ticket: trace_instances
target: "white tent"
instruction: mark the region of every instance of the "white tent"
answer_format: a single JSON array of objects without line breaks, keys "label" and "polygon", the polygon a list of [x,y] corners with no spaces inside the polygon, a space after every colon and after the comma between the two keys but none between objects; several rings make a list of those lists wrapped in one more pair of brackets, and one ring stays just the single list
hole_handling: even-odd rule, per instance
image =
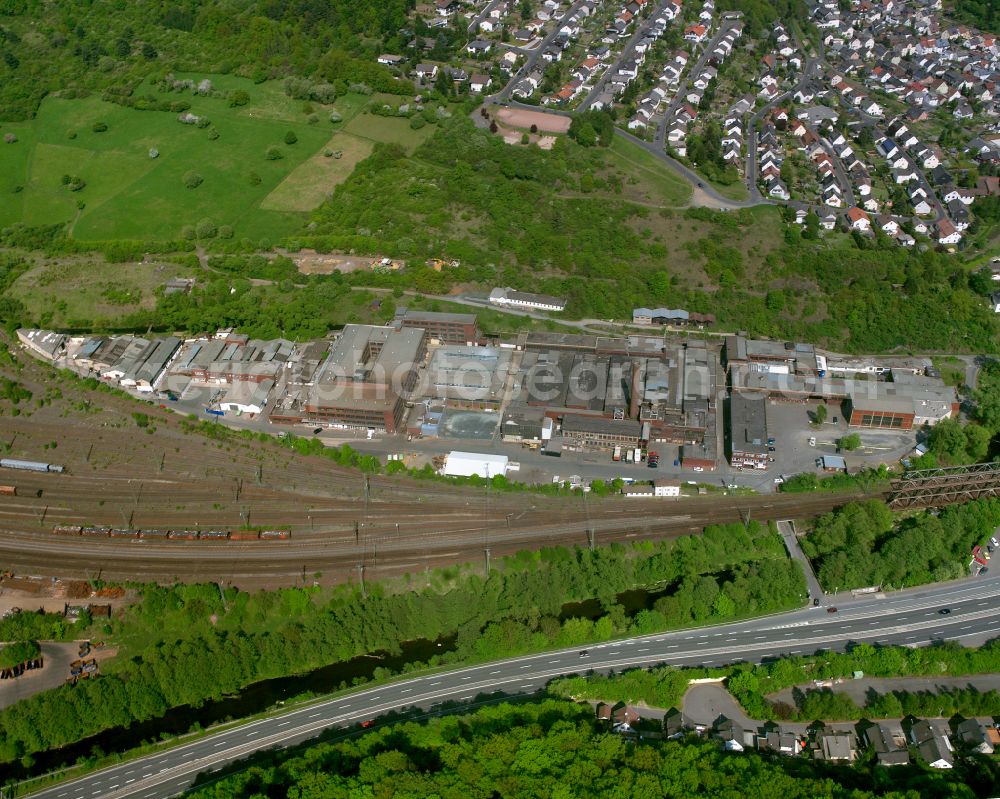
[{"label": "white tent", "polygon": [[447,457],[442,473],[447,476],[467,476],[478,475],[485,478],[505,475],[508,467],[509,460],[508,456],[491,454],[451,451]]}]

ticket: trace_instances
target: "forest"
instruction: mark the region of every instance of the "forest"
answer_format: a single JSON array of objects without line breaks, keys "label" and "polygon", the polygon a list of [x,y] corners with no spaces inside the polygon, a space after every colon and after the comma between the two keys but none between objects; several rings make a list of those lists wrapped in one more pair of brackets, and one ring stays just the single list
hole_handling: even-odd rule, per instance
[{"label": "forest", "polygon": [[[751,335],[806,340],[855,352],[876,352],[914,345],[947,351],[967,351],[971,345],[993,351],[997,346],[998,323],[961,263],[932,249],[918,252],[883,243],[765,239],[745,256],[740,248],[745,240],[759,235],[770,209],[747,209],[726,213],[701,208],[657,211],[624,200],[608,203],[605,195],[588,197],[586,189],[595,184],[600,194],[613,196],[623,188],[608,171],[602,149],[560,139],[551,151],[510,147],[458,116],[442,125],[411,157],[391,144],[377,148],[314,214],[309,233],[288,244],[329,251],[381,252],[419,264],[431,256],[458,259],[462,267],[445,274],[415,266],[395,275],[351,274],[350,283],[442,293],[457,284],[510,285],[529,283],[538,290],[568,298],[567,316],[628,319],[634,307],[668,306],[715,314],[722,329],[745,329]],[[702,237],[679,246],[654,230],[698,229]],[[699,269],[710,281],[698,279]]]},{"label": "forest", "polygon": [[111,88],[126,95],[145,78],[177,70],[235,73],[259,81],[293,75],[319,79],[335,84],[364,83],[379,91],[406,93],[413,88],[407,81],[396,82],[391,73],[373,60],[383,47],[390,52],[402,50],[406,42],[399,38],[415,0],[257,0],[236,4],[222,0],[166,0],[154,3],[132,3],[103,0],[81,3],[74,0],[3,0],[0,4],[0,120],[18,120],[33,117],[42,98],[50,92],[99,93]]},{"label": "forest", "polygon": [[[214,585],[140,586],[141,600],[120,617],[94,633],[119,644],[119,657],[107,665],[105,676],[35,695],[0,712],[0,761],[8,761],[71,742],[108,728],[157,717],[170,708],[217,698],[261,679],[299,673],[375,651],[399,652],[401,642],[455,636],[454,649],[435,661],[442,663],[477,661],[688,625],[769,613],[801,605],[806,589],[800,566],[787,558],[780,537],[773,529],[753,522],[745,529],[741,524],[707,528],[704,535],[591,550],[549,549],[508,558],[486,578],[452,569],[435,572],[430,587],[418,588],[408,579],[395,594],[376,584],[365,595],[347,586],[326,595],[317,589],[289,589],[251,594]],[[33,628],[14,618],[0,620],[0,641],[19,634],[35,635],[57,620],[42,616]],[[626,610],[616,596],[636,587],[652,590],[650,605]],[[564,604],[597,598],[596,615],[564,614]]]},{"label": "forest", "polygon": [[249,796],[285,796],[303,799],[362,797],[437,797],[452,799],[522,799],[541,796],[549,799],[699,797],[706,799],[852,799],[985,796],[995,769],[987,764],[960,762],[951,774],[905,767],[877,775],[845,767],[828,767],[806,759],[766,758],[752,752],[739,755],[722,752],[714,741],[628,741],[596,725],[591,707],[553,699],[531,704],[503,704],[481,708],[471,714],[389,724],[357,738],[316,744],[297,754],[275,753],[263,756],[245,770],[191,791],[194,799],[226,799]]},{"label": "forest", "polygon": [[1000,500],[990,499],[949,506],[934,512],[928,511],[897,519],[882,501],[874,500],[850,504],[817,518],[809,534],[801,542],[803,550],[813,563],[820,581],[826,591],[843,590],[880,585],[886,588],[898,588],[967,576],[972,547],[981,543],[1000,522]]}]

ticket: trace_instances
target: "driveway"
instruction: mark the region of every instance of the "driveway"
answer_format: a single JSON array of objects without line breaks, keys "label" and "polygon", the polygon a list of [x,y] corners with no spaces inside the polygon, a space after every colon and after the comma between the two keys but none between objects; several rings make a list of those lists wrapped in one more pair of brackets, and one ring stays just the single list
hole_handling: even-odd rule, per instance
[{"label": "driveway", "polygon": [[18,678],[0,681],[0,710],[34,694],[56,687],[64,683],[69,674],[69,663],[77,658],[79,644],[75,642],[41,642],[40,646],[44,661],[44,668],[26,672]]}]

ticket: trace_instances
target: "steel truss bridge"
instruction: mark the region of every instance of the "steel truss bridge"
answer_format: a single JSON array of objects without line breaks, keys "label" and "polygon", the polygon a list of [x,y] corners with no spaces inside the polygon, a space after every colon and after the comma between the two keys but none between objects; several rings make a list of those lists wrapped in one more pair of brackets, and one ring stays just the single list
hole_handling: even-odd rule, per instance
[{"label": "steel truss bridge", "polygon": [[921,508],[940,505],[964,502],[980,498],[1000,497],[1000,463],[984,463],[952,467],[911,471],[892,482],[888,500],[889,506],[894,509]]}]

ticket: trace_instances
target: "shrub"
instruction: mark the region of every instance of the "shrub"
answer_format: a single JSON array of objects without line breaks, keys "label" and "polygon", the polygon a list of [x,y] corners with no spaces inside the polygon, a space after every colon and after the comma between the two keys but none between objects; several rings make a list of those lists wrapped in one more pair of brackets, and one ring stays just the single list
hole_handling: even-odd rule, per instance
[{"label": "shrub", "polygon": [[319,120],[319,116],[313,113],[308,116],[307,121],[308,125],[314,125],[318,124]]},{"label": "shrub", "polygon": [[216,140],[221,136],[216,128],[211,128],[208,133],[209,140]]},{"label": "shrub", "polygon": [[193,241],[196,237],[196,231],[194,226],[190,225],[184,225],[181,230],[181,237],[186,240]]},{"label": "shrub", "polygon": [[286,145],[291,145],[295,144],[298,140],[296,134],[292,131],[287,131],[284,136],[284,141]]},{"label": "shrub", "polygon": [[207,117],[202,117],[195,123],[198,128],[201,129],[207,128],[211,123]]},{"label": "shrub", "polygon": [[423,117],[419,116],[413,116],[410,120],[409,126],[414,130],[418,130],[422,128],[427,124]]},{"label": "shrub", "polygon": [[221,225],[218,230],[218,237],[221,239],[232,239],[234,235],[234,231],[232,227],[228,225]]},{"label": "shrub", "polygon": [[193,171],[188,171],[183,177],[183,181],[185,186],[190,189],[194,189],[200,186],[203,182],[203,177],[199,174]]},{"label": "shrub", "polygon": [[255,172],[251,172],[248,177],[248,181],[250,185],[255,186],[259,185],[262,181],[261,177]]},{"label": "shrub", "polygon": [[529,136],[527,133],[523,133],[521,137],[521,145],[525,145],[529,144],[530,138],[529,140]]},{"label": "shrub", "polygon": [[159,153],[157,149],[155,148],[151,148],[148,154],[150,159],[155,159],[159,157]]},{"label": "shrub", "polygon": [[206,218],[199,221],[196,227],[196,236],[201,239],[213,238],[217,235],[217,230],[216,226],[212,220]]},{"label": "shrub", "polygon": [[267,149],[265,156],[267,160],[279,160],[283,158],[283,154],[281,150],[276,146],[272,146]]},{"label": "shrub", "polygon": [[77,133],[75,130],[71,130],[67,132],[67,138],[71,140],[73,140],[77,138]]},{"label": "shrub", "polygon": [[99,121],[92,124],[92,131],[96,133],[101,133],[107,131],[108,127],[106,123]]},{"label": "shrub", "polygon": [[17,143],[18,139],[16,135],[12,133],[6,133],[4,136],[4,142],[10,144]]},{"label": "shrub", "polygon": [[336,124],[342,122],[343,118],[341,113],[336,110],[332,110],[329,115],[329,119],[331,123]]},{"label": "shrub", "polygon": [[243,90],[235,90],[229,93],[229,107],[237,107],[246,105],[250,100],[250,94]]}]

